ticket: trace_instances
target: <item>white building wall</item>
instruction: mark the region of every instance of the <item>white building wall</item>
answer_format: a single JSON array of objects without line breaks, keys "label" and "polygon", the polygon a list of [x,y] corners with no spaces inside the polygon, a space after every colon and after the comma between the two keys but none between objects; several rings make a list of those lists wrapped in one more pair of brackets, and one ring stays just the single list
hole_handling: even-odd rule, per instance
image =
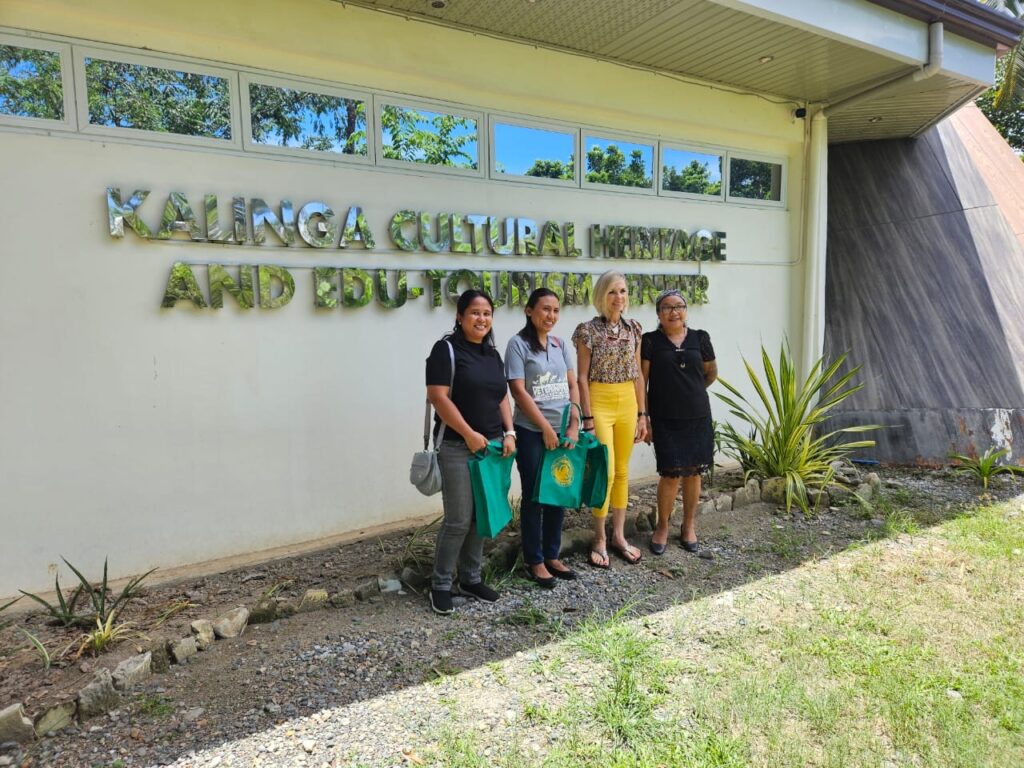
[{"label": "white building wall", "polygon": [[[89,570],[110,556],[112,576],[195,562],[297,542],[440,510],[440,497],[423,498],[407,482],[408,459],[421,440],[424,359],[432,342],[453,325],[454,305],[432,308],[427,294],[400,308],[314,310],[312,266],[410,269],[410,285],[427,286],[419,270],[430,268],[599,272],[612,266],[633,273],[697,272],[693,263],[409,253],[392,248],[386,222],[401,208],[575,221],[579,242],[593,223],[725,230],[728,261],[702,265],[710,280],[710,304],[691,308],[690,323],[712,333],[723,378],[745,380],[740,356],[756,358],[761,341],[774,349],[787,334],[798,349],[801,291],[800,246],[803,128],[782,105],[612,65],[397,19],[331,2],[178,4],[173,19],[163,10],[134,7],[129,15],[106,3],[13,0],[0,9],[0,25],[182,55],[591,126],[715,145],[788,158],[786,207],[770,208],[451,177],[421,169],[387,170],[44,132],[1,130],[0,349],[0,595],[48,587],[60,555]],[[182,191],[199,212],[204,194],[217,194],[226,216],[230,197],[324,201],[342,215],[350,205],[362,205],[377,240],[376,250],[248,247],[109,237],[105,187],[153,190],[141,214],[155,230],[168,192]],[[170,266],[176,262],[279,264],[293,271],[297,296],[282,309],[241,311],[228,296],[222,310],[159,307]],[[520,307],[498,309],[494,323],[500,348],[523,323]],[[653,452],[640,445],[631,464],[634,477],[654,474]],[[592,310],[567,306],[557,332],[566,337]],[[650,305],[630,312],[648,329],[656,323]],[[205,292],[205,266],[195,270]]]}]

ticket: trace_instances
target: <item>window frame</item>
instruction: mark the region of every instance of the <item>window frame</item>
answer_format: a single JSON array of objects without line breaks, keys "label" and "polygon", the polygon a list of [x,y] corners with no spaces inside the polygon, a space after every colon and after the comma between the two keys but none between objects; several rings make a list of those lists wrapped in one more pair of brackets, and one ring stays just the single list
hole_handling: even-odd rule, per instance
[{"label": "window frame", "polygon": [[[374,107],[371,92],[343,88],[319,81],[309,81],[269,75],[265,76],[249,71],[239,71],[239,94],[243,147],[246,152],[317,159],[333,162],[353,163],[361,165],[372,165],[375,157],[375,137],[373,114]],[[348,154],[258,143],[253,140],[251,106],[249,88],[251,84],[311,92],[321,95],[361,101],[365,104],[366,155]]]},{"label": "window frame", "polygon": [[[81,133],[110,137],[134,137],[152,139],[160,142],[217,148],[233,148],[238,149],[242,147],[238,76],[237,70],[197,63],[184,57],[172,58],[127,52],[121,49],[98,46],[76,46],[74,51],[75,85],[79,99],[77,115]],[[123,63],[222,78],[227,81],[229,106],[231,139],[219,139],[203,136],[196,136],[134,128],[124,128],[96,125],[89,122],[88,105],[88,96],[85,61],[88,57]]]},{"label": "window frame", "polygon": [[[579,125],[559,123],[551,121],[538,120],[496,112],[488,112],[488,137],[489,141],[488,174],[489,179],[503,182],[507,181],[567,189],[565,188],[580,188],[581,172],[581,129]],[[517,127],[544,130],[570,135],[573,141],[574,179],[555,179],[544,177],[536,177],[514,174],[504,174],[497,171],[497,148],[495,134],[496,125],[499,124]]]},{"label": "window frame", "polygon": [[16,36],[0,31],[0,45],[58,53],[60,59],[61,83],[64,116],[62,120],[47,118],[16,116],[0,113],[0,125],[6,125],[47,130],[76,131],[78,127],[75,92],[72,74],[72,44],[41,38]]},{"label": "window frame", "polygon": [[[776,208],[785,208],[787,204],[788,182],[788,158],[782,156],[737,150],[728,150],[727,155],[727,171],[724,182],[725,202],[737,205],[751,205],[759,207]],[[763,200],[730,195],[728,186],[731,182],[731,163],[733,159],[746,160],[775,164],[781,166],[780,177],[780,200]]]},{"label": "window frame", "polygon": [[[728,160],[728,150],[722,147],[704,146],[694,143],[676,142],[670,139],[659,141],[658,184],[658,196],[712,203],[725,203]],[[714,154],[720,156],[722,164],[720,175],[721,179],[721,192],[717,195],[710,195],[697,193],[668,190],[662,188],[663,179],[664,153],[666,149],[703,154]]]},{"label": "window frame", "polygon": [[[580,181],[581,189],[586,189],[638,195],[650,195],[657,196],[658,188],[660,182],[657,164],[659,140],[655,137],[609,130],[605,132],[599,128],[580,126]],[[651,188],[634,187],[587,181],[585,168],[587,151],[585,139],[589,136],[605,141],[614,141],[651,146],[652,178]]]},{"label": "window frame", "polygon": [[[377,167],[435,172],[469,178],[487,179],[488,144],[486,112],[469,109],[459,105],[448,105],[443,102],[423,99],[385,92],[378,92],[373,95],[373,128],[376,147],[375,162]],[[464,168],[401,160],[397,160],[384,157],[384,141],[381,114],[385,105],[431,112],[475,120],[477,128],[477,169]]]}]

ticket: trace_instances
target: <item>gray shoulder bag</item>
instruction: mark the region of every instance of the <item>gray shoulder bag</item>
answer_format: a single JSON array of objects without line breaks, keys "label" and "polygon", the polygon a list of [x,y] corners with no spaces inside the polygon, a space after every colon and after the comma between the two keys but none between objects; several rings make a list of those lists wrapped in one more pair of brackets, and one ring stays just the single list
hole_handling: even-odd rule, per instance
[{"label": "gray shoulder bag", "polygon": [[[410,482],[423,494],[429,496],[438,493],[442,488],[442,477],[438,460],[438,453],[446,426],[442,418],[440,422],[440,428],[434,443],[434,450],[429,449],[431,420],[431,405],[428,397],[425,408],[423,443],[424,447],[423,451],[414,453],[410,470]],[[454,351],[451,343],[446,341],[449,351],[451,366],[450,394],[453,389],[455,369]]]}]

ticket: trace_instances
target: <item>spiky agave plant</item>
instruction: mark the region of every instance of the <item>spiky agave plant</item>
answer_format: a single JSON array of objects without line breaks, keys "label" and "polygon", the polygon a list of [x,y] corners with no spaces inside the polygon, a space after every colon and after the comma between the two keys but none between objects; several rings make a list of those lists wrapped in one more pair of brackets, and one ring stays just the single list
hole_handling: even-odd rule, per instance
[{"label": "spiky agave plant", "polygon": [[789,346],[784,342],[780,348],[777,370],[763,346],[761,352],[764,382],[745,358],[744,362],[749,380],[759,401],[756,405],[749,400],[730,382],[718,378],[729,394],[715,393],[728,406],[732,415],[752,428],[748,436],[726,423],[722,427],[728,454],[744,463],[747,475],[786,478],[786,509],[795,502],[805,513],[809,512],[808,487],[826,488],[833,476],[832,462],[844,458],[856,450],[875,446],[874,440],[843,440],[842,435],[880,429],[880,425],[855,425],[818,435],[819,427],[831,410],[864,386],[851,383],[860,366],[855,367],[832,382],[848,356],[844,354],[825,367],[823,358],[817,359],[805,379],[799,379]]},{"label": "spiky agave plant", "polygon": [[960,463],[953,467],[956,471],[972,475],[982,483],[983,492],[987,492],[989,481],[995,475],[1004,473],[1017,474],[1024,474],[1024,467],[997,463],[1000,459],[1009,453],[1009,449],[996,450],[995,447],[990,447],[978,458],[952,453],[949,457]]}]

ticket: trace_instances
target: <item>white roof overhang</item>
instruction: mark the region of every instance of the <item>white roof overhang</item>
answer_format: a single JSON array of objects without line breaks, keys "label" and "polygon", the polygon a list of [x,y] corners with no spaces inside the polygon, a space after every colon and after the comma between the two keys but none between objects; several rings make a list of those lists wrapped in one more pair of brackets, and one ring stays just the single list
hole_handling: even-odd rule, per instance
[{"label": "white roof overhang", "polygon": [[835,104],[867,89],[914,72],[929,60],[929,23],[941,20],[944,26],[943,57],[940,71],[925,80],[904,82],[830,115],[829,136],[832,143],[915,136],[992,84],[996,56],[1020,37],[1022,24],[970,0],[632,0],[626,4],[619,0],[342,0],[352,4],[468,31],[718,84],[803,105]]}]

